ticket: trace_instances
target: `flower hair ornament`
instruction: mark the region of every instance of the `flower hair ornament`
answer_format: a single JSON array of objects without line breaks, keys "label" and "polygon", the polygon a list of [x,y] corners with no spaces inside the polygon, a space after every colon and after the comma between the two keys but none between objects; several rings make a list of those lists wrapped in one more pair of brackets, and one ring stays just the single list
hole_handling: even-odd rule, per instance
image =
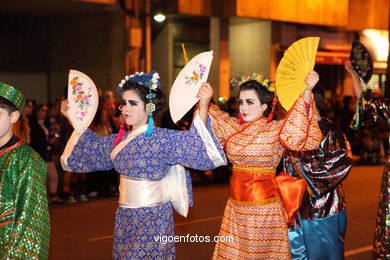
[{"label": "flower hair ornament", "polygon": [[[146,110],[149,116],[148,121],[148,126],[146,131],[143,135],[148,137],[152,135],[153,130],[154,126],[153,113],[156,108],[153,102],[153,98],[157,95],[151,92],[155,91],[160,88],[160,84],[159,75],[156,71],[152,71],[148,73],[141,72],[137,72],[133,75],[127,76],[120,82],[116,91],[120,92],[124,84],[128,81],[132,81],[137,83],[148,89],[148,93],[145,97],[148,99],[148,103],[146,105]],[[120,142],[123,137],[125,133],[123,123],[117,137],[114,142],[114,146],[115,145]]]},{"label": "flower hair ornament", "polygon": [[[273,106],[271,111],[267,118],[267,123],[268,123],[272,120],[274,113],[274,109],[277,103],[277,96],[275,90],[274,82],[270,81],[271,80],[266,79],[262,73],[256,73],[254,72],[253,74],[249,76],[245,76],[241,73],[238,73],[237,76],[232,78],[230,82],[231,86],[236,87],[238,87],[245,82],[252,80],[253,80],[257,81],[260,85],[266,88],[271,92],[274,92],[274,97],[272,101]],[[240,124],[243,124],[244,122],[240,113],[238,115]]]}]

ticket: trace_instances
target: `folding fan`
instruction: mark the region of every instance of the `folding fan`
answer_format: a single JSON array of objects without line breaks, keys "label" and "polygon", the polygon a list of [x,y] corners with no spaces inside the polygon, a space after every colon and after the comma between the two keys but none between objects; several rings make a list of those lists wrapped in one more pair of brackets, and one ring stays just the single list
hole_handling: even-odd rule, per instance
[{"label": "folding fan", "polygon": [[180,72],[176,78],[170,92],[169,101],[169,107],[172,120],[176,123],[178,121],[198,102],[197,94],[203,82],[206,82],[207,80],[210,68],[213,57],[213,51],[209,51],[198,54],[190,60]]},{"label": "folding fan", "polygon": [[367,48],[360,42],[355,40],[352,45],[350,56],[351,63],[354,70],[359,76],[366,84],[368,83],[373,73],[373,61],[369,52]]},{"label": "folding fan", "polygon": [[315,59],[320,38],[318,37],[307,37],[294,42],[286,51],[277,68],[275,84],[276,89],[279,101],[284,108],[288,111],[289,110],[306,87],[305,79],[308,73],[313,70],[315,63]]},{"label": "folding fan", "polygon": [[92,121],[95,115],[98,105],[98,93],[95,85],[93,81],[86,75],[81,72],[74,70],[70,70],[69,74],[68,89],[68,98],[70,110],[69,108],[68,112],[69,118],[76,132],[80,133],[88,127]]}]

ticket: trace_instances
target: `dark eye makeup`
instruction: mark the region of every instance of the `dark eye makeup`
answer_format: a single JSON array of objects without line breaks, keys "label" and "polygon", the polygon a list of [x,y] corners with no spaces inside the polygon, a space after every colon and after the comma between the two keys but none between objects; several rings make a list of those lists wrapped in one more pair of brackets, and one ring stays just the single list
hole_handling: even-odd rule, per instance
[{"label": "dark eye makeup", "polygon": [[128,101],[126,102],[126,100],[123,100],[122,100],[120,104],[122,106],[126,106],[126,104],[127,102],[132,106],[134,106],[138,105],[138,101],[131,100],[127,100]]}]

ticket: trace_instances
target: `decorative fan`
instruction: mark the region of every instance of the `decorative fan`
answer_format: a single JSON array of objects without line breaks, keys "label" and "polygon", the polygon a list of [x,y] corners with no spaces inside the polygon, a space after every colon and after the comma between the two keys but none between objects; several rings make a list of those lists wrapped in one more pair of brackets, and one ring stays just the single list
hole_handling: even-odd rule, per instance
[{"label": "decorative fan", "polygon": [[320,38],[318,37],[307,37],[294,42],[286,51],[278,66],[276,74],[275,86],[279,101],[284,108],[288,111],[289,110],[306,87],[305,79],[308,73],[313,70],[315,63],[315,59]]},{"label": "decorative fan", "polygon": [[98,105],[98,93],[95,85],[93,81],[86,75],[81,72],[74,70],[70,70],[69,75],[68,90],[68,94],[69,108],[68,113],[71,122],[76,132],[80,133],[88,127],[92,121],[95,115]]},{"label": "decorative fan", "polygon": [[363,81],[367,84],[369,81],[373,73],[373,61],[369,52],[367,48],[360,42],[356,40],[355,40],[352,45],[351,51],[350,54],[350,58],[352,65],[352,66],[355,71]]},{"label": "decorative fan", "polygon": [[206,82],[207,80],[210,68],[213,57],[213,51],[209,51],[198,54],[190,60],[180,72],[176,78],[170,92],[169,101],[169,107],[172,120],[176,123],[178,121],[198,102],[199,98],[196,97],[199,90],[203,82]]}]

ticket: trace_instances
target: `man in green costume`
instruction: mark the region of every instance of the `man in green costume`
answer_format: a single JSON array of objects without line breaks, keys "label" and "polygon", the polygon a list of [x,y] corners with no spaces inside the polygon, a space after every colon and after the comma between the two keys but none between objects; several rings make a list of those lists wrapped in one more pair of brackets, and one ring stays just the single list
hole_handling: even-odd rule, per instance
[{"label": "man in green costume", "polygon": [[4,83],[0,82],[0,259],[47,259],[48,255],[50,224],[49,219],[46,186],[47,167],[44,161],[33,149],[13,135],[12,129],[14,123],[18,120],[26,101],[24,95],[18,90],[11,86]]}]

